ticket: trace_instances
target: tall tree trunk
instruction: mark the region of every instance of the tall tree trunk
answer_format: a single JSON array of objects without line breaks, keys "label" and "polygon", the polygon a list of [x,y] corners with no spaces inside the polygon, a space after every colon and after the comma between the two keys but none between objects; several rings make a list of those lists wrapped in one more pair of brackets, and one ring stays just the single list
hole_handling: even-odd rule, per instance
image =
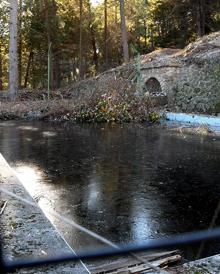
[{"label": "tall tree trunk", "polygon": [[127,35],[127,31],[126,24],[125,15],[124,0],[120,0],[120,8],[121,24],[121,37],[122,41],[123,53],[124,62],[127,63],[129,62],[129,53],[128,46]]},{"label": "tall tree trunk", "polygon": [[3,90],[3,70],[2,66],[3,66],[2,56],[2,52],[1,45],[0,46],[0,91]]},{"label": "tall tree trunk", "polygon": [[18,80],[19,90],[22,86],[22,40],[19,35],[18,50]]},{"label": "tall tree trunk", "polygon": [[107,5],[107,0],[105,0],[104,3],[104,36],[105,52],[105,68],[107,71],[108,67],[108,40],[107,42],[108,38],[108,20]]},{"label": "tall tree trunk", "polygon": [[96,43],[94,32],[95,31],[91,30],[92,34],[91,38],[92,42],[93,52],[93,62],[95,66],[96,71],[98,74],[99,68],[99,64],[98,59],[99,59],[98,57]]},{"label": "tall tree trunk", "polygon": [[83,78],[82,63],[82,39],[83,23],[83,17],[82,19],[83,11],[83,4],[82,0],[79,0],[80,10],[80,30],[79,45],[79,75],[81,80]]},{"label": "tall tree trunk", "polygon": [[197,17],[196,15],[197,32],[198,36],[201,37],[204,35],[205,35],[205,11],[206,13],[205,8],[205,0],[197,0],[198,4],[197,2]]},{"label": "tall tree trunk", "polygon": [[59,88],[60,84],[60,69],[59,56],[57,48],[56,41],[55,36],[56,38],[56,32],[55,34],[54,29],[58,30],[58,23],[56,20],[57,14],[57,10],[56,1],[54,0],[48,1],[50,0],[44,0],[45,10],[45,22],[47,31],[47,35],[48,49],[51,48],[50,53],[50,75],[48,75],[48,80],[50,77],[51,83],[51,88],[55,89]]},{"label": "tall tree trunk", "polygon": [[153,30],[151,27],[150,32],[150,40],[151,46],[151,50],[152,52],[155,48],[154,41],[154,37]]},{"label": "tall tree trunk", "polygon": [[100,71],[99,70],[98,56],[96,43],[95,32],[93,22],[92,14],[91,9],[91,5],[89,0],[88,2],[89,18],[89,26],[91,38],[91,42],[93,50],[93,62],[95,66],[96,72]]},{"label": "tall tree trunk", "polygon": [[147,47],[147,27],[146,20],[144,20],[144,48],[146,51]]},{"label": "tall tree trunk", "polygon": [[117,7],[118,1],[116,0],[114,2],[114,19],[115,27],[116,27],[118,22],[117,11]]},{"label": "tall tree trunk", "polygon": [[[60,86],[61,81],[60,68],[60,62],[61,56],[58,43],[57,42],[56,36],[57,34],[53,31],[52,32],[52,36],[51,40],[53,41],[52,53],[53,59],[53,65],[52,69],[53,79],[53,89],[57,90]],[[52,0],[51,3],[52,3],[51,8],[52,18],[53,22],[53,29],[58,30],[59,28],[59,26],[57,14],[57,4],[55,0]]]},{"label": "tall tree trunk", "polygon": [[55,90],[59,88],[60,86],[61,79],[60,74],[60,56],[59,52],[57,52],[54,54],[53,67],[53,89]]},{"label": "tall tree trunk", "polygon": [[11,100],[15,100],[18,92],[18,58],[17,53],[18,49],[17,45],[18,27],[18,0],[10,0],[10,31],[9,52],[9,93]]},{"label": "tall tree trunk", "polygon": [[29,55],[28,60],[26,71],[24,82],[24,88],[27,88],[27,86],[29,75],[30,70],[31,62],[33,58],[33,52],[31,51]]},{"label": "tall tree trunk", "polygon": [[[47,33],[47,38],[48,50],[51,46],[52,41],[51,36],[51,31],[49,19],[49,7],[48,0],[44,0],[44,7],[45,5],[44,9],[45,15],[44,13],[45,18],[45,22]],[[52,53],[51,54],[51,59],[50,57],[51,62],[50,67],[51,65],[50,73],[52,70],[53,66],[53,62]],[[48,75],[48,80],[51,80],[52,76],[52,73],[49,74],[51,75]]]},{"label": "tall tree trunk", "polygon": [[21,29],[22,21],[22,0],[20,0],[19,5],[19,20],[18,18],[19,31],[18,48],[18,80],[19,90],[22,86],[22,33]]},{"label": "tall tree trunk", "polygon": [[45,16],[45,21],[47,33],[47,36],[48,44],[52,43],[51,42],[51,33],[49,19],[49,5],[48,0],[44,0],[44,4],[45,8],[44,6]]}]

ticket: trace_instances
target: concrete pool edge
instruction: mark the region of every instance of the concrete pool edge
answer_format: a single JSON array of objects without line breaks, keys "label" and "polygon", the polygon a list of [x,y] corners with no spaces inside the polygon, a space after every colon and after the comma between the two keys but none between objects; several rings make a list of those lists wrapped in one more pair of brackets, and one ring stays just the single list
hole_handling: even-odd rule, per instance
[{"label": "concrete pool edge", "polygon": [[220,254],[218,254],[213,256],[212,256],[201,259],[187,263],[184,264],[171,270],[171,272],[169,273],[176,274],[203,274],[207,273],[212,274],[219,274],[220,272]]},{"label": "concrete pool edge", "polygon": [[[26,190],[12,169],[4,158],[0,152],[0,166],[1,186],[8,191],[14,193],[22,198],[26,199],[31,202],[36,204],[36,207],[33,207],[13,198],[8,195],[1,193],[1,201],[7,201],[7,205],[1,217],[1,235],[3,242],[3,249],[5,256],[9,259],[27,257],[41,257],[46,255],[71,254],[74,252],[65,240],[48,219],[44,213]],[[40,273],[67,273],[87,273],[80,263],[66,263],[55,266],[46,266],[35,269],[29,269],[27,273]],[[24,273],[24,269],[15,273]]]},{"label": "concrete pool edge", "polygon": [[215,132],[220,132],[220,117],[219,117],[208,115],[199,114],[185,113],[170,112],[164,111],[166,112],[161,112],[161,117],[164,117],[166,121],[174,122],[183,123],[189,126],[191,125],[194,126],[198,126],[205,125],[209,127]]}]

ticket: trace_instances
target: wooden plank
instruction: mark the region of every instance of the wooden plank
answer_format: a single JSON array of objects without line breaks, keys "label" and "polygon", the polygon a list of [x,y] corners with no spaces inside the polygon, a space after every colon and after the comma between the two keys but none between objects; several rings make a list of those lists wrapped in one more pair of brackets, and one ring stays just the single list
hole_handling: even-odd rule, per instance
[{"label": "wooden plank", "polygon": [[[138,260],[133,258],[133,257],[130,256],[126,258],[120,260],[120,262],[114,262],[110,263],[107,265],[103,265],[96,267],[91,268],[90,271],[94,274],[108,273],[108,271],[111,271],[116,270],[121,268],[135,265],[143,263]],[[144,260],[151,261],[156,259],[174,255],[181,253],[177,250],[175,250],[173,251],[160,252],[154,253],[150,253],[143,255],[144,254],[138,255],[138,256],[142,258]]]},{"label": "wooden plank", "polygon": [[[179,255],[176,255],[163,259],[150,263],[154,266],[161,267],[161,268],[166,266],[172,263],[173,263],[177,262],[181,260],[181,256]],[[131,272],[127,272],[133,274],[148,270],[152,270],[151,269],[149,266],[149,265],[141,265],[138,267],[134,267],[129,270]]]},{"label": "wooden plank", "polygon": [[[152,271],[152,269],[148,266],[150,265],[143,264],[139,264],[141,265],[130,267],[129,267],[117,270],[112,272],[107,272],[110,274],[138,274],[144,271]],[[167,258],[161,259],[150,263],[154,266],[159,267],[164,267],[172,263],[175,263],[180,261],[181,260],[181,256],[179,255],[175,255]]]},{"label": "wooden plank", "polygon": [[[107,264],[109,265],[104,265],[92,268],[90,270],[92,274],[101,274],[108,273],[114,271],[119,271],[119,269],[127,267],[138,266],[136,265],[144,264],[138,260],[130,257],[123,259],[119,262],[114,262]],[[169,257],[171,256],[178,255],[180,252],[177,250],[173,250],[175,251],[170,251],[154,253],[151,253],[143,255],[137,255],[140,257],[144,260],[151,262],[155,260],[161,259],[165,257]]]}]

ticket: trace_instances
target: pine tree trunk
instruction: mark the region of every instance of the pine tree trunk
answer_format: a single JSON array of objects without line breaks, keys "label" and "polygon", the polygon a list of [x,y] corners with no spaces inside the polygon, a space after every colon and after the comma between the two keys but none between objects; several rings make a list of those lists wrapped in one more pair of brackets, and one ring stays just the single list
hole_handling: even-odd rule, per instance
[{"label": "pine tree trunk", "polygon": [[60,70],[60,56],[59,52],[56,53],[52,55],[54,55],[53,64],[53,89],[55,90],[59,88],[61,83]]},{"label": "pine tree trunk", "polygon": [[93,24],[93,21],[91,9],[91,4],[89,0],[88,2],[89,18],[90,33],[91,37],[91,42],[93,50],[93,62],[95,66],[96,72],[96,74],[99,70],[98,56],[96,43],[95,32]]},{"label": "pine tree trunk", "polygon": [[[61,57],[59,48],[56,37],[58,35],[53,31],[52,30],[52,35],[51,40],[53,44],[52,51],[52,56],[53,64],[52,71],[53,85],[52,85],[54,90],[58,89],[60,87],[61,83],[61,74],[60,63]],[[59,28],[59,26],[57,14],[57,4],[55,0],[52,0],[51,3],[51,8],[52,20],[51,24],[53,24],[53,29],[58,30]]]},{"label": "pine tree trunk", "polygon": [[205,0],[199,0],[197,6],[197,33],[199,37],[203,37],[201,36],[205,35]]},{"label": "pine tree trunk", "polygon": [[154,37],[153,30],[151,27],[150,32],[150,38],[151,50],[152,52],[155,48],[154,43]]},{"label": "pine tree trunk", "polygon": [[93,62],[95,66],[96,71],[98,74],[99,68],[99,64],[98,59],[99,59],[98,57],[96,43],[94,32],[95,31],[91,30],[92,34],[90,35],[92,35],[91,39],[92,39],[93,55]]},{"label": "pine tree trunk", "polygon": [[33,52],[30,52],[27,65],[25,77],[24,82],[24,88],[27,88],[27,86],[29,75],[30,70],[31,62],[33,58]]},{"label": "pine tree trunk", "polygon": [[22,40],[20,36],[19,35],[18,50],[18,84],[20,90],[22,86]]},{"label": "pine tree trunk", "polygon": [[[51,37],[51,32],[49,20],[49,7],[48,0],[44,0],[44,10],[45,24],[47,32],[46,34],[47,36],[47,38],[48,50],[49,48],[50,47],[52,42]],[[51,87],[51,81],[52,75],[50,72],[50,75],[48,75],[48,81],[50,81],[50,89]],[[51,63],[50,65],[52,69],[53,66],[52,57],[52,52],[51,54]],[[50,69],[50,70],[51,73],[51,69]]]},{"label": "pine tree trunk", "polygon": [[107,0],[105,0],[104,3],[104,36],[105,52],[105,68],[107,71],[108,67],[108,40],[107,42],[108,38],[108,20],[107,15],[108,17],[107,10]]},{"label": "pine tree trunk", "polygon": [[121,24],[121,37],[122,41],[123,53],[124,62],[127,63],[129,62],[129,54],[127,38],[127,31],[126,24],[125,15],[124,0],[120,0],[120,8]]},{"label": "pine tree trunk", "polygon": [[2,66],[3,64],[2,57],[2,53],[1,44],[0,47],[0,91],[3,90],[3,70]]},{"label": "pine tree trunk", "polygon": [[146,20],[144,20],[144,48],[146,51],[147,47],[147,27]]},{"label": "pine tree trunk", "polygon": [[82,38],[83,24],[83,20],[82,16],[83,10],[83,4],[82,0],[80,0],[79,4],[80,6],[80,30],[79,45],[79,75],[81,80],[83,78],[82,63]]},{"label": "pine tree trunk", "polygon": [[23,47],[22,42],[22,33],[21,29],[22,21],[22,0],[20,0],[19,5],[19,17],[18,21],[19,29],[19,33],[18,50],[18,81],[19,89],[21,89],[22,85],[22,45]]},{"label": "pine tree trunk", "polygon": [[117,2],[119,1],[115,0],[114,3],[114,20],[115,26],[116,26],[118,22],[117,13]]},{"label": "pine tree trunk", "polygon": [[18,90],[18,58],[17,53],[18,49],[17,45],[18,27],[18,0],[10,0],[10,31],[9,52],[9,92],[10,98],[11,100],[15,100],[17,96]]}]

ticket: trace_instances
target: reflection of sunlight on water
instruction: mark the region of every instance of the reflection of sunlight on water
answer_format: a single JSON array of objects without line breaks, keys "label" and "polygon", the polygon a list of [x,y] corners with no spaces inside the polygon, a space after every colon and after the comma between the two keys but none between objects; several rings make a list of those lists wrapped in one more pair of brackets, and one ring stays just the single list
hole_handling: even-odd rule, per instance
[{"label": "reflection of sunlight on water", "polygon": [[38,202],[39,207],[40,207],[48,219],[54,224],[56,220],[57,219],[48,213],[52,208],[53,210],[53,208],[50,201],[51,200],[46,199],[48,198],[42,197]]},{"label": "reflection of sunlight on water", "polygon": [[93,169],[93,171],[90,176],[87,188],[87,194],[86,196],[87,204],[89,208],[90,209],[94,211],[94,210],[98,210],[100,205],[100,201],[102,197],[101,184],[101,179],[99,175],[99,171],[96,164],[94,164]]},{"label": "reflection of sunlight on water", "polygon": [[[54,222],[54,218],[46,212],[53,208],[52,205],[52,201],[51,201],[49,196],[48,195],[49,191],[47,188],[46,184],[42,185],[42,182],[46,181],[44,173],[36,166],[32,165],[19,165],[14,167],[14,171],[15,171],[18,178],[28,192],[34,199],[42,210],[48,219],[52,222]],[[43,187],[43,192],[42,190]]]},{"label": "reflection of sunlight on water", "polygon": [[88,195],[88,205],[91,209],[95,210],[98,204],[99,204],[100,194],[99,183],[98,185],[97,181],[94,181],[90,183],[88,187],[89,188]]},{"label": "reflection of sunlight on water", "polygon": [[41,178],[41,173],[36,167],[32,166],[18,166],[14,168],[14,169],[17,175],[17,176],[22,183],[26,189],[30,194],[32,197],[36,194],[35,191],[36,184]]},{"label": "reflection of sunlight on water", "polygon": [[10,122],[1,122],[0,125],[2,127],[13,127],[16,125],[14,123]]},{"label": "reflection of sunlight on water", "polygon": [[[34,165],[25,165],[21,163],[14,167],[17,176],[25,188],[38,204],[46,216],[50,221],[54,225],[64,233],[73,233],[74,229],[67,228],[60,219],[58,219],[50,214],[51,210],[54,210],[59,213],[61,210],[66,209],[61,213],[68,216],[68,210],[70,205],[63,203],[59,192],[55,191],[53,185],[48,183],[47,177],[44,173],[38,166]],[[135,200],[133,206],[131,208],[134,222],[131,223],[131,228],[132,238],[136,241],[140,241],[148,239],[151,234],[151,225],[152,219],[148,211],[144,210],[143,206],[141,202]],[[99,176],[95,175],[90,178],[85,199],[86,199],[89,209],[95,212],[99,209],[100,211],[100,206],[103,195]],[[71,214],[71,219],[75,219],[72,211]],[[63,209],[63,205],[65,205]]]},{"label": "reflection of sunlight on water", "polygon": [[43,137],[51,137],[56,136],[56,133],[51,131],[45,131],[42,133]]},{"label": "reflection of sunlight on water", "polygon": [[136,210],[134,211],[135,217],[135,221],[132,225],[132,229],[133,237],[136,241],[147,240],[151,234],[151,229],[149,225],[152,220],[151,219],[147,212],[148,211],[140,210]]},{"label": "reflection of sunlight on water", "polygon": [[25,130],[36,131],[40,130],[38,128],[31,126],[19,126],[18,129]]},{"label": "reflection of sunlight on water", "polygon": [[36,194],[35,192],[36,185],[42,177],[41,171],[36,167],[32,165],[30,166],[18,166],[14,168],[15,171],[19,180],[21,181],[23,185],[33,198]]}]

